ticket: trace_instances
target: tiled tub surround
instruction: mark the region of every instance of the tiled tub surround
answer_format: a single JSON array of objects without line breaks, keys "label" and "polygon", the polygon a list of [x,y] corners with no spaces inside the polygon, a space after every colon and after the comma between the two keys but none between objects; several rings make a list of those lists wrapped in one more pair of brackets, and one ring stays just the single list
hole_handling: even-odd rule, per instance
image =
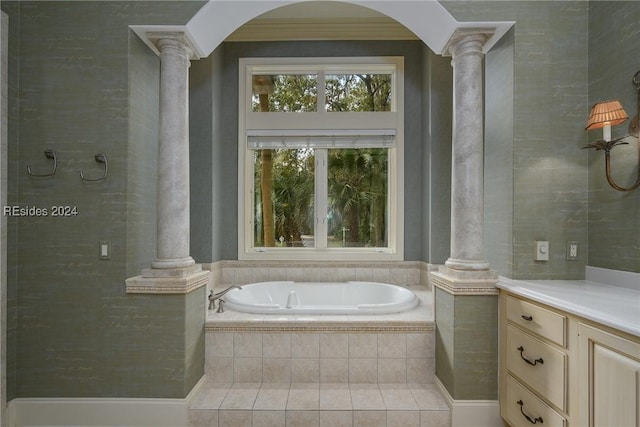
[{"label": "tiled tub surround", "polygon": [[434,355],[435,329],[432,292],[425,286],[415,284],[408,286],[422,300],[418,307],[403,313],[380,315],[350,315],[282,316],[247,314],[227,310],[223,313],[209,312],[206,324],[205,382],[191,404],[190,415],[191,426],[370,426],[450,426],[450,411],[434,383]]},{"label": "tiled tub surround", "polygon": [[240,285],[269,281],[322,282],[372,281],[404,286],[413,285],[428,284],[428,272],[438,267],[417,261],[383,262],[308,262],[304,261],[296,262],[272,261],[219,261],[202,267],[211,270],[212,285],[222,287],[233,284]]},{"label": "tiled tub surround", "polygon": [[226,310],[222,314],[209,309],[205,330],[205,371],[209,380],[224,383],[244,382],[383,383],[433,383],[435,326],[433,315],[433,293],[420,285],[407,286],[421,299],[418,306],[406,312],[383,315],[268,315],[243,313]]}]

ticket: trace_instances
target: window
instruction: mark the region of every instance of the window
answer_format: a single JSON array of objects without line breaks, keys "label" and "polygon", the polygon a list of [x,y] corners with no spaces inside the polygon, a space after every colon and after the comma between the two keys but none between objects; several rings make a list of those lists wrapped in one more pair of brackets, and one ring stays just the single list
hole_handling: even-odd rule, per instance
[{"label": "window", "polygon": [[399,208],[403,206],[403,182],[401,168],[403,157],[403,60],[396,57],[374,58],[304,58],[240,59],[239,121],[239,259],[282,259],[401,260],[403,256],[403,219]]}]

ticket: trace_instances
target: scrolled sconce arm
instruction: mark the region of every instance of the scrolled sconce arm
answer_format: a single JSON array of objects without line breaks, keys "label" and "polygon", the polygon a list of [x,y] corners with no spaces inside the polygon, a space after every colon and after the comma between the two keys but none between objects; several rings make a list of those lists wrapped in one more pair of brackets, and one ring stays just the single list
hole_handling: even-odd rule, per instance
[{"label": "scrolled sconce arm", "polygon": [[640,187],[640,164],[639,167],[637,181],[629,187],[622,187],[616,183],[611,175],[611,169],[610,150],[616,146],[629,144],[623,140],[633,135],[626,135],[626,136],[608,141],[600,139],[582,148],[593,148],[598,151],[602,149],[605,153],[605,171],[607,182],[616,190],[624,192],[631,191],[639,187]]}]

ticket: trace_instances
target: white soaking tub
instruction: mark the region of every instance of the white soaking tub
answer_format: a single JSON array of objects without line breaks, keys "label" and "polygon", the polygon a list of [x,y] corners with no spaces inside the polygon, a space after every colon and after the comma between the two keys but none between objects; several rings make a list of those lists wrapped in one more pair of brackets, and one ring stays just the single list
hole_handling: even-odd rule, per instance
[{"label": "white soaking tub", "polygon": [[224,296],[225,308],[241,312],[263,314],[384,314],[408,311],[419,304],[419,298],[409,289],[399,286],[389,284],[373,282],[309,282],[273,281],[243,285],[241,289],[233,289]]}]

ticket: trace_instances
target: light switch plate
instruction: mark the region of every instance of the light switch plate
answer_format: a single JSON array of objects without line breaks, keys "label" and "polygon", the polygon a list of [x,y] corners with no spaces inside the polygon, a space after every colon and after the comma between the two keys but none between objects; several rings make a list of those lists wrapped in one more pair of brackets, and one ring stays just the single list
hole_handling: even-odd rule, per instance
[{"label": "light switch plate", "polygon": [[99,259],[102,260],[107,260],[111,259],[111,251],[110,242],[108,241],[100,241],[99,244]]}]

